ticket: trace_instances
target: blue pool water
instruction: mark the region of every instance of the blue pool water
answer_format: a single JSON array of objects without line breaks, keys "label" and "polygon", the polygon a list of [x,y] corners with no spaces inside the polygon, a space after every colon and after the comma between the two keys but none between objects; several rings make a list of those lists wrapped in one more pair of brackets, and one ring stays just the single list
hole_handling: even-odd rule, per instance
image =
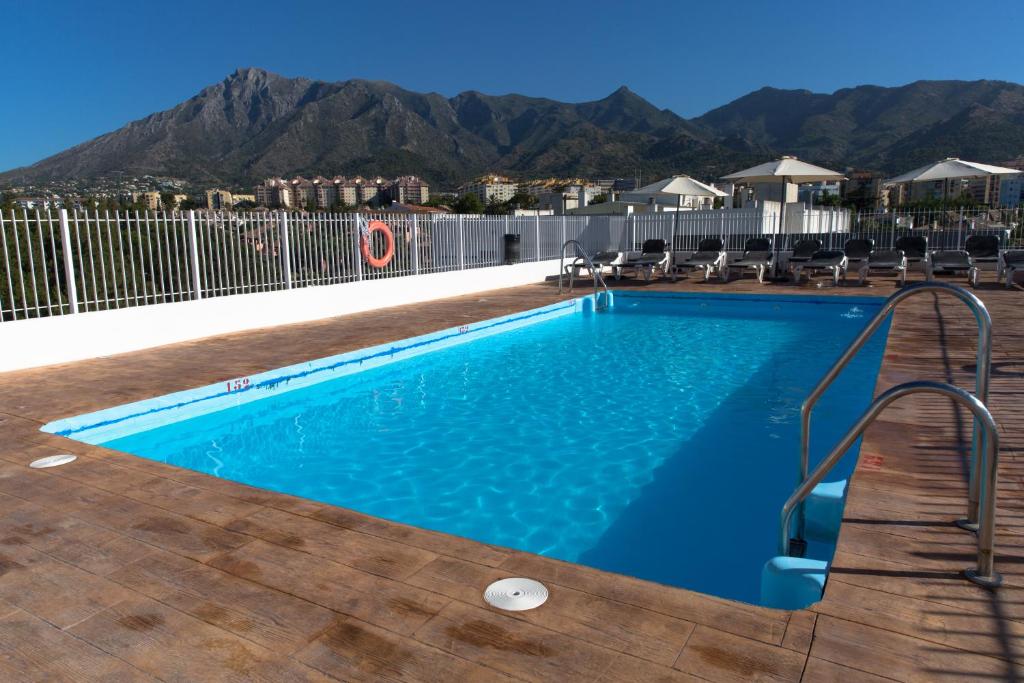
[{"label": "blue pool water", "polygon": [[[263,399],[106,441],[108,447],[221,477],[342,506],[396,521],[748,602],[757,602],[761,567],[776,552],[778,513],[796,480],[800,402],[879,306],[878,299],[633,294],[618,292],[612,312],[589,315],[577,312]],[[884,330],[863,350],[824,397],[815,411],[812,459],[819,459],[870,401],[884,346]],[[851,453],[830,481],[850,475],[857,454]]]}]

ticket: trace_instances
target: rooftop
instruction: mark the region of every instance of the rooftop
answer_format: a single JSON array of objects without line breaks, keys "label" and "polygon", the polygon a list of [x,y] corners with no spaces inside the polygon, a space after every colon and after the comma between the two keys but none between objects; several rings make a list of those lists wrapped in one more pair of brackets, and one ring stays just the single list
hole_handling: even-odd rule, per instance
[{"label": "rooftop", "polygon": [[[1019,496],[1021,479],[1024,315],[1019,292],[986,285],[978,291],[995,318],[991,407],[1002,432],[997,564],[1006,584],[994,593],[964,581],[959,573],[973,562],[973,537],[949,524],[964,507],[970,432],[968,417],[943,398],[906,401],[891,408],[866,434],[824,600],[805,610],[790,612],[747,605],[411,527],[44,434],[38,428],[50,420],[531,308],[558,300],[556,287],[533,285],[308,323],[253,331],[65,365],[0,374],[0,634],[0,677],[13,679],[214,680],[752,680],[1018,680],[1024,631],[1024,553]],[[877,389],[924,377],[973,385],[975,324],[964,306],[925,295],[900,306],[890,333]],[[512,574],[545,581],[552,595],[543,608],[514,614],[493,610],[481,600],[485,585]],[[76,453],[78,461],[52,470],[29,470],[28,461],[59,452]],[[784,292],[863,296],[864,288],[788,288]],[[647,288],[701,291],[707,284],[655,282]],[[729,284],[725,291],[766,292],[748,280]],[[877,280],[873,294],[891,294],[893,281]]]}]

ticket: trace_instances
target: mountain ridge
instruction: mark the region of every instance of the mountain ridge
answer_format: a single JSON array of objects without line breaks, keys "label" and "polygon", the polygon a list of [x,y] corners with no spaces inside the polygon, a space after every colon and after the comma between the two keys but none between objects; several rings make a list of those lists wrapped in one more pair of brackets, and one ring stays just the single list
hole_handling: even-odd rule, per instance
[{"label": "mountain ridge", "polygon": [[631,176],[641,167],[646,177],[682,172],[708,179],[785,152],[824,165],[896,172],[942,156],[962,156],[995,163],[1024,155],[1024,86],[1004,81],[919,81],[896,87],[865,85],[839,89],[831,94],[763,87],[691,120],[657,107],[624,85],[597,101],[572,103],[518,94],[490,95],[472,89],[448,98],[436,92],[418,93],[388,82],[357,79],[335,82],[286,77],[255,67],[242,67],[170,109],[154,113],[32,164],[0,174],[1,184],[99,178],[118,173],[179,177],[193,184],[251,185],[264,177],[319,174],[420,175],[433,184],[450,187],[480,172],[501,172],[516,176]]}]

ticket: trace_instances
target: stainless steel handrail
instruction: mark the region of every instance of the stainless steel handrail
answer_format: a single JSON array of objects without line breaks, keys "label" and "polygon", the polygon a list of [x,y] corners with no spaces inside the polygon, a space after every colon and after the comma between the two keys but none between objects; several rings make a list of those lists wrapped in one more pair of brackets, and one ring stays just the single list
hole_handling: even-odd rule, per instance
[{"label": "stainless steel handrail", "polygon": [[985,493],[977,537],[977,567],[964,572],[968,579],[978,584],[993,587],[1000,585],[1001,578],[994,568],[994,533],[999,452],[999,437],[995,421],[986,406],[978,397],[953,385],[930,381],[914,381],[895,386],[878,396],[833,450],[797,488],[782,507],[780,533],[780,554],[790,555],[790,525],[794,508],[803,502],[856,440],[889,404],[907,395],[918,393],[933,393],[951,398],[972,411],[976,422],[983,430],[985,445],[983,459]]},{"label": "stainless steel handrail", "polygon": [[[975,395],[984,404],[988,403],[992,339],[992,327],[991,318],[983,302],[972,293],[957,285],[937,282],[921,282],[910,285],[889,297],[881,309],[868,323],[862,331],[849,345],[841,356],[804,401],[801,407],[801,452],[798,485],[807,479],[809,463],[810,431],[811,411],[818,400],[835,379],[900,302],[914,295],[925,292],[944,292],[960,299],[973,311],[978,324],[979,336],[977,354]],[[984,447],[979,442],[979,422],[975,419],[972,438],[972,458],[970,470],[968,511],[965,519],[957,522],[962,528],[976,530],[978,522],[979,494],[978,482],[980,464],[978,454]],[[797,539],[802,539],[804,530],[804,514],[802,505],[798,512]]]},{"label": "stainless steel handrail", "polygon": [[[578,257],[582,257],[593,275],[594,285],[594,299],[595,309],[600,308],[600,303],[598,299],[598,282],[606,294],[606,302],[609,290],[599,269],[595,267],[592,260],[586,252],[581,243],[576,240],[567,240],[562,246],[560,259],[559,276],[559,294],[562,293],[563,286],[565,250],[568,246],[573,245]],[[570,275],[570,281],[569,290],[571,293],[574,285],[574,270]]]}]

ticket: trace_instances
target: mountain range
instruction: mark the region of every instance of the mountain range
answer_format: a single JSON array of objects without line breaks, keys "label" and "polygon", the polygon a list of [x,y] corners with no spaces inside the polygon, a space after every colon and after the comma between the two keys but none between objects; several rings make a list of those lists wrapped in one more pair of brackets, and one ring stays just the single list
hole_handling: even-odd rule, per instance
[{"label": "mountain range", "polygon": [[358,80],[330,82],[280,76],[257,68],[243,68],[168,111],[159,112],[23,168],[0,173],[0,185],[108,177],[116,173],[178,177],[196,185],[249,186],[266,176],[418,174],[439,187],[452,187],[477,173],[502,172],[517,176],[631,177],[640,169],[646,179],[680,172],[709,179],[783,153],[840,169],[852,167],[894,173],[949,155],[998,164],[1024,155],[1024,85],[997,81],[920,81],[898,87],[859,86],[825,94],[765,87],[691,120],[658,108],[624,86],[594,102],[568,103],[513,94],[496,96],[470,91],[448,98],[436,93],[416,93],[387,82]]}]

